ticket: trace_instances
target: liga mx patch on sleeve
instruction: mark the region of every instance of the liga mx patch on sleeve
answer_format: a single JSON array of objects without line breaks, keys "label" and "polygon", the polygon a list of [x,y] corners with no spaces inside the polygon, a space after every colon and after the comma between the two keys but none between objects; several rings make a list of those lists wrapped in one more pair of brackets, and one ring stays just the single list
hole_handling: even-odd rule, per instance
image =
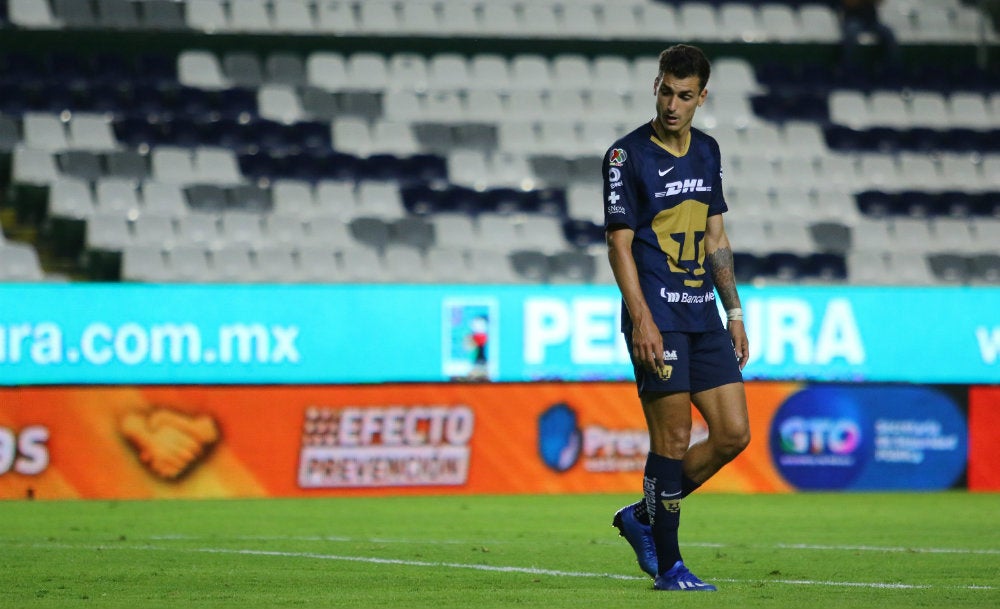
[{"label": "liga mx patch on sleeve", "polygon": [[619,167],[623,166],[627,158],[627,154],[622,148],[616,148],[611,150],[609,158],[609,163],[610,165]]}]

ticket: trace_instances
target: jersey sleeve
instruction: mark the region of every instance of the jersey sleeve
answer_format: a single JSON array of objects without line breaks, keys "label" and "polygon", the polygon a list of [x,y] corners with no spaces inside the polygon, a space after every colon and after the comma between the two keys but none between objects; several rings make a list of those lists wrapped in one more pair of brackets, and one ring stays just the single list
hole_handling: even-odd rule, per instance
[{"label": "jersey sleeve", "polygon": [[602,165],[605,229],[624,226],[635,230],[637,225],[636,202],[632,177],[635,159],[629,159],[629,151],[618,142],[605,155]]}]

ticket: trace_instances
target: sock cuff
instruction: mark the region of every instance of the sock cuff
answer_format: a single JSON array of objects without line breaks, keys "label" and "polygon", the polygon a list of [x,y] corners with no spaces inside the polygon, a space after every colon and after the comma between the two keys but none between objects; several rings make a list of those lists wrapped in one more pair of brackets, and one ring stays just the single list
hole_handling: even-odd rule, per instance
[{"label": "sock cuff", "polygon": [[683,461],[679,459],[674,459],[651,452],[647,453],[647,465],[651,465],[656,468],[662,471],[667,471],[671,473],[676,471],[682,476],[682,467]]}]

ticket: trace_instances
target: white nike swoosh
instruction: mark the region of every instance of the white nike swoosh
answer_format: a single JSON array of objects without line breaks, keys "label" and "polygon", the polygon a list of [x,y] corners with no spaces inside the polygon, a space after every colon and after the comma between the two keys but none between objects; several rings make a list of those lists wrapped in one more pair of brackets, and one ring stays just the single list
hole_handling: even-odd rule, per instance
[{"label": "white nike swoosh", "polygon": [[674,167],[672,167],[665,170],[658,170],[658,173],[660,177],[662,177],[668,174]]},{"label": "white nike swoosh", "polygon": [[669,493],[669,494],[664,491],[662,492],[661,493],[661,497],[666,498],[670,498],[679,496],[683,493],[680,491],[673,493]]}]

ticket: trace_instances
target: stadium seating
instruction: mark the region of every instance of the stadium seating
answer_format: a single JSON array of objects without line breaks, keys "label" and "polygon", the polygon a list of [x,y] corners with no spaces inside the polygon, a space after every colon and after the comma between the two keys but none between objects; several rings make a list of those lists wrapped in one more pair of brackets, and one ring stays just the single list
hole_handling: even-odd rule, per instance
[{"label": "stadium seating", "polygon": [[[8,157],[14,194],[45,187],[44,215],[60,226],[84,226],[83,248],[121,255],[120,278],[131,281],[389,281],[610,282],[603,260],[600,157],[612,140],[648,118],[653,102],[644,92],[656,70],[655,55],[527,51],[508,54],[477,50],[419,51],[257,49],[248,42],[221,51],[205,46],[175,53],[12,53],[0,59],[0,161]],[[828,61],[748,60],[734,54],[715,57],[709,96],[695,123],[721,141],[726,169],[727,215],[742,281],[882,282],[898,271],[892,281],[976,283],[995,276],[1000,240],[989,241],[1000,218],[1000,102],[996,74],[977,67],[913,66],[892,75],[878,69],[847,74]],[[833,44],[839,37],[834,10],[822,2],[662,2],[631,0],[614,5],[578,0],[524,2],[280,2],[208,0],[104,0],[95,3],[7,0],[8,27],[27,30],[90,29],[254,35],[266,32],[405,39],[443,36],[644,41],[675,30],[704,43]],[[937,3],[886,1],[883,14],[905,44],[969,44],[983,20],[976,8],[955,0]],[[324,270],[303,268],[320,259],[328,265]]]}]

